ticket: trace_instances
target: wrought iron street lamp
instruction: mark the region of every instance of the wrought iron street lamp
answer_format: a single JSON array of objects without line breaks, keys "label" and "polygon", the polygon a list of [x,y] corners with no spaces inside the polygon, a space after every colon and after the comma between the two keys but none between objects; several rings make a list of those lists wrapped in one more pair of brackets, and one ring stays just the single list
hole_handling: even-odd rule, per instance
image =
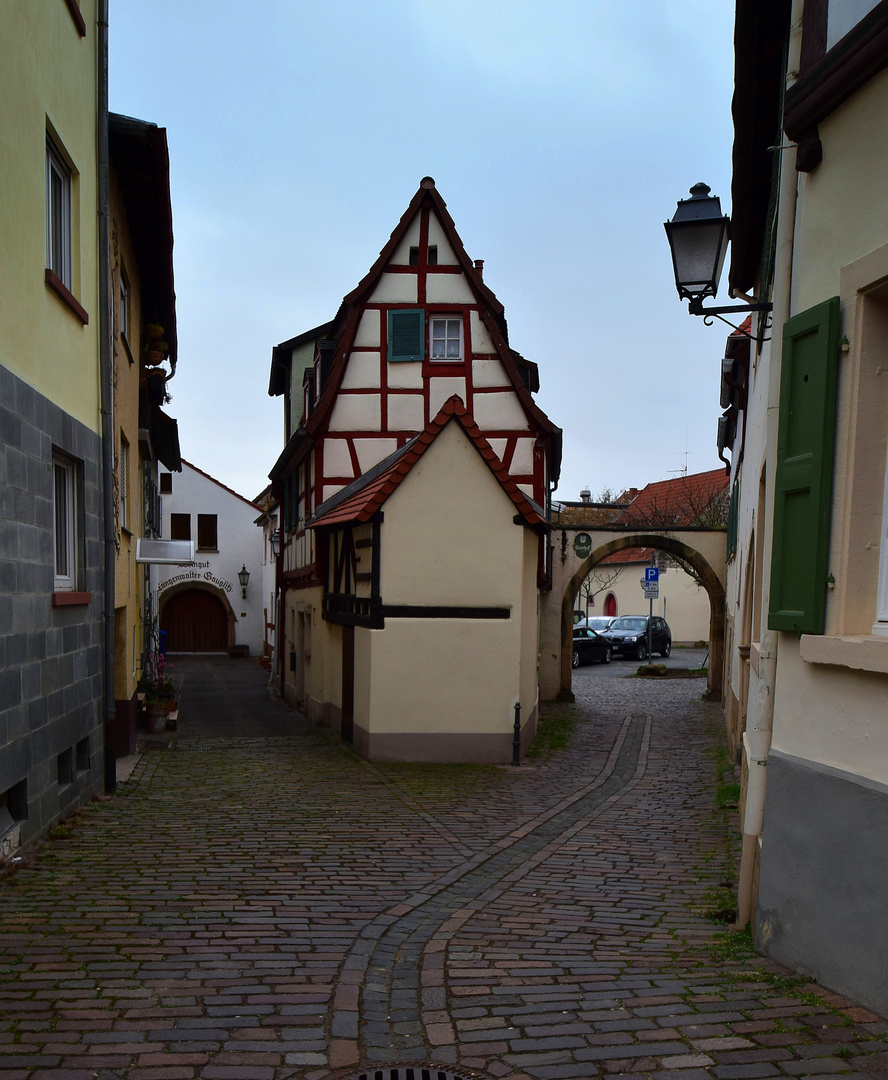
[{"label": "wrought iron street lamp", "polygon": [[270,537],[270,545],[273,559],[276,560],[278,556],[280,548],[280,530],[275,530]]},{"label": "wrought iron street lamp", "polygon": [[244,563],[240,572],[238,572],[238,579],[242,589],[242,598],[246,599],[247,590],[250,574],[246,569]]},{"label": "wrought iron street lamp", "polygon": [[718,307],[703,307],[703,300],[716,295],[730,237],[730,218],[722,213],[718,197],[710,196],[710,189],[705,183],[697,183],[690,190],[691,199],[679,200],[674,218],[664,224],[671,250],[676,285],[680,298],[689,300],[689,313],[696,315],[720,317],[724,314],[772,310],[771,303],[748,303]]}]

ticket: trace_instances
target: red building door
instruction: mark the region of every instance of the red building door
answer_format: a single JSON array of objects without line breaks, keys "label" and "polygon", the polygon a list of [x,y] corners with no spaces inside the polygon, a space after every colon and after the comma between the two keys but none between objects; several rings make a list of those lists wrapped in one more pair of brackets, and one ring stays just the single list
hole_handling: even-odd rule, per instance
[{"label": "red building door", "polygon": [[606,597],[604,615],[610,617],[615,617],[617,614],[617,605],[615,596],[613,593],[609,593]]},{"label": "red building door", "polygon": [[166,632],[166,650],[173,652],[225,652],[228,647],[228,614],[222,601],[211,593],[200,589],[188,589],[174,595],[166,602],[161,615],[161,630]]}]

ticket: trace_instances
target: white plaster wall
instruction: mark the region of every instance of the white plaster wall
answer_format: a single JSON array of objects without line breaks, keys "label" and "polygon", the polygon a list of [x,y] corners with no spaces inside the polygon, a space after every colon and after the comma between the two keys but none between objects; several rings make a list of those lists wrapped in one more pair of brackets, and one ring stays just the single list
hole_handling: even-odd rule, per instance
[{"label": "white plaster wall", "polygon": [[475,394],[473,401],[473,412],[475,420],[482,431],[511,430],[529,430],[529,425],[522,406],[514,392],[504,393],[491,392],[482,394]]},{"label": "white plaster wall", "polygon": [[462,378],[440,377],[430,377],[429,382],[429,399],[430,419],[434,418],[448,399],[456,394],[464,404],[466,400],[466,380]]},{"label": "white plaster wall", "polygon": [[397,440],[393,438],[379,438],[375,439],[355,439],[354,444],[361,474],[362,475],[397,449]]},{"label": "white plaster wall", "polygon": [[354,477],[354,472],[348,442],[344,439],[329,438],[324,440],[323,447],[323,474],[327,477]]},{"label": "white plaster wall", "polygon": [[775,719],[772,747],[787,753],[841,769],[884,783],[888,782],[888,680],[885,675],[860,671],[834,665],[806,663],[800,656],[798,639],[794,635],[781,633],[779,647],[779,667],[775,704]]},{"label": "white plaster wall", "polygon": [[396,362],[387,364],[387,383],[389,387],[397,389],[423,389],[422,362],[407,362]]},{"label": "white plaster wall", "polygon": [[420,214],[417,213],[408,227],[400,243],[393,253],[391,260],[392,264],[399,265],[409,265],[409,250],[411,246],[418,247],[420,242]]},{"label": "white plaster wall", "polygon": [[379,394],[340,394],[334,403],[329,424],[329,431],[378,431],[381,427],[381,403]]},{"label": "white plaster wall", "polygon": [[513,475],[533,475],[533,463],[534,439],[517,439],[515,449],[510,467],[510,473]]},{"label": "white plaster wall", "polygon": [[[709,641],[710,604],[707,592],[682,570],[670,566],[660,577],[660,598],[653,603],[653,614],[667,619],[675,642]],[[649,615],[650,603],[644,596],[640,583],[645,568],[640,564],[623,565],[617,579],[595,596],[595,605],[589,609],[590,615],[603,615],[606,595],[612,591],[617,600],[617,615]],[[598,571],[600,583],[606,581],[615,568],[604,565]],[[586,610],[579,595],[576,602],[577,608]]]},{"label": "white plaster wall", "polygon": [[380,354],[376,352],[352,352],[350,356],[346,369],[343,374],[342,389],[371,389],[380,387]]},{"label": "white plaster wall", "polygon": [[494,438],[488,440],[489,444],[494,452],[502,462],[506,450],[507,444],[507,439],[498,439]]},{"label": "white plaster wall", "polygon": [[361,317],[356,333],[354,345],[368,347],[378,347],[381,343],[381,313],[376,310],[365,310]]},{"label": "white plaster wall", "polygon": [[389,394],[387,403],[388,411],[388,426],[390,430],[399,431],[420,432],[424,426],[424,397],[420,394]]},{"label": "white plaster wall", "polygon": [[488,360],[476,360],[472,364],[474,386],[487,387],[510,387],[510,381],[504,367],[498,359]]},{"label": "white plaster wall", "polygon": [[472,351],[477,354],[482,354],[495,353],[495,348],[492,340],[478,312],[472,311],[470,314],[470,327],[472,347]]},{"label": "white plaster wall", "polygon": [[456,265],[458,261],[455,254],[446,237],[444,231],[436,214],[432,212],[429,219],[429,245],[436,245],[438,250],[438,265]]},{"label": "white plaster wall", "polygon": [[417,300],[417,275],[403,273],[399,274],[383,273],[368,301],[372,303],[396,303],[415,304]]},{"label": "white plaster wall", "polygon": [[829,0],[828,7],[827,36],[827,48],[831,48],[844,36],[867,14],[877,6],[879,0]]},{"label": "white plaster wall", "polygon": [[[196,551],[194,566],[156,566],[156,580],[161,597],[167,588],[193,580],[213,586],[225,595],[235,615],[235,644],[248,645],[251,655],[260,655],[263,638],[263,609],[265,598],[263,571],[266,557],[262,529],[254,524],[260,512],[256,506],[244,500],[184,462],[182,473],[172,473],[172,494],[162,495],[162,536],[170,538],[170,513],[191,514],[192,539],[197,543],[197,514],[213,514],[217,515],[217,540],[219,550],[214,552]],[[237,575],[243,565],[251,574],[246,600],[243,599]]]},{"label": "white plaster wall", "polygon": [[385,504],[385,535],[382,546],[381,591],[386,604],[412,604],[490,606],[514,606],[520,602],[521,582],[514,570],[522,561],[522,529],[512,523],[516,509],[456,421],[451,420]]},{"label": "white plaster wall", "polygon": [[475,303],[475,297],[470,285],[463,274],[445,273],[434,273],[430,270],[426,279],[426,295],[428,303]]},{"label": "white plaster wall", "polygon": [[888,175],[888,141],[885,137],[885,118],[888,113],[888,70],[883,70],[843,106],[818,125],[824,153],[823,162],[810,174],[800,174],[799,200],[793,256],[793,314],[839,293],[839,269],[888,240],[888,201],[885,197],[885,182]]}]

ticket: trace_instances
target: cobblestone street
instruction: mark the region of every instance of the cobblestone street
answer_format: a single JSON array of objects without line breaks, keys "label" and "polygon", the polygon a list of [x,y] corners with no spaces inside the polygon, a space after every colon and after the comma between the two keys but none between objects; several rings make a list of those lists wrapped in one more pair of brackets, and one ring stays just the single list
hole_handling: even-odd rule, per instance
[{"label": "cobblestone street", "polygon": [[615,677],[575,678],[576,704],[558,710],[577,721],[568,746],[529,760],[520,768],[366,764],[327,731],[310,727],[268,695],[257,664],[226,661],[184,667],[180,732],[146,750],[116,796],[96,802],[0,879],[0,1077],[4,1080],[131,1078],[135,1080],[328,1080],[361,1076],[406,1080],[409,1064],[436,1064],[444,1077],[549,1080],[633,1074],[692,1080],[790,1076],[888,1077],[888,1024],[875,1015],[752,954],[747,940],[712,921],[729,900],[735,871],[730,811],[716,805],[724,758],[720,710],[700,701],[700,680],[648,681]]}]

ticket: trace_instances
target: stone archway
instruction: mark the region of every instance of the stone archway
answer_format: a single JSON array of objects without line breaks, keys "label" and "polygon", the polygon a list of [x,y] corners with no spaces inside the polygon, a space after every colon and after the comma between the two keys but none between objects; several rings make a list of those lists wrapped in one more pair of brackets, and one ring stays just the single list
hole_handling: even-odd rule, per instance
[{"label": "stone archway", "polygon": [[160,593],[159,604],[159,626],[169,634],[166,644],[170,652],[224,652],[235,643],[235,614],[225,593],[208,583],[197,581],[188,581],[174,585]]},{"label": "stone archway", "polygon": [[576,569],[566,584],[561,603],[560,666],[560,689],[557,696],[561,700],[573,700],[572,686],[571,647],[573,627],[573,607],[583,581],[590,571],[606,557],[621,550],[640,547],[653,548],[677,556],[692,566],[699,576],[710,600],[710,651],[707,696],[713,700],[720,700],[722,692],[725,618],[725,590],[720,577],[702,554],[675,537],[653,533],[628,533],[604,543],[593,551]]}]

